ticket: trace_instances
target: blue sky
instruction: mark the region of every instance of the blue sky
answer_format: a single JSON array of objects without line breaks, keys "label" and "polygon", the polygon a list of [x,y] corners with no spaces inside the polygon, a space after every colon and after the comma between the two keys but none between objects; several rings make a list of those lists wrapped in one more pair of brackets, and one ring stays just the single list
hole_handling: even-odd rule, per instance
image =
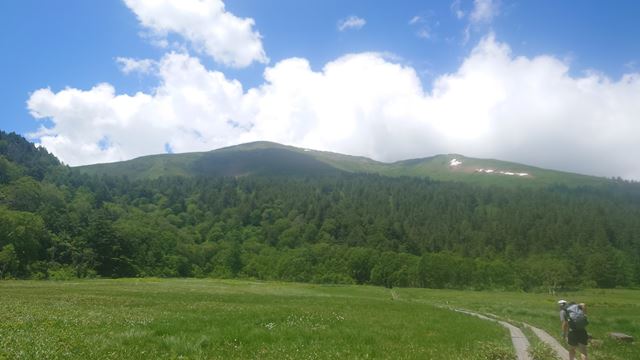
[{"label": "blue sky", "polygon": [[[109,1],[64,0],[56,1],[21,0],[0,2],[0,65],[2,69],[0,129],[18,132],[43,145],[70,165],[119,160],[166,151],[200,151],[252,140],[267,140],[367,156],[386,161],[451,152],[472,156],[491,157],[595,175],[640,178],[640,167],[621,157],[640,152],[631,135],[640,135],[636,102],[640,103],[637,74],[640,70],[640,4],[634,1],[500,1],[480,0],[436,1],[349,1],[239,0],[223,2],[219,0],[187,0],[194,8],[175,10],[170,0],[164,9],[154,9],[145,0]],[[124,71],[124,59],[147,60],[148,68]],[[588,110],[579,105],[601,98]],[[147,129],[148,141],[142,141],[138,132]],[[351,17],[353,26],[339,26]],[[246,53],[251,46],[258,46],[256,52]],[[201,16],[205,8],[210,16]]]}]

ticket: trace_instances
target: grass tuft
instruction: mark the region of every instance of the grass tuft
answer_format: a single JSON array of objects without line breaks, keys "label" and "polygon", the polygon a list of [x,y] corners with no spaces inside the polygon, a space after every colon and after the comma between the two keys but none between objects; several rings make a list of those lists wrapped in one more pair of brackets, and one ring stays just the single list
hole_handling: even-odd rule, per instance
[{"label": "grass tuft", "polygon": [[471,358],[474,360],[512,360],[515,358],[514,349],[503,344],[487,343],[482,343],[476,355]]},{"label": "grass tuft", "polygon": [[542,342],[538,342],[530,347],[529,352],[533,360],[559,360],[556,353],[552,350],[549,346]]}]

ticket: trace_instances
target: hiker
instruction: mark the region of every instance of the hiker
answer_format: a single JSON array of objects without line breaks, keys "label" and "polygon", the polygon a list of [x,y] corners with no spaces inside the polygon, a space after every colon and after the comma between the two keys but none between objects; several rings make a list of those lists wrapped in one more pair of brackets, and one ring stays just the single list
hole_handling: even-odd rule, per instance
[{"label": "hiker", "polygon": [[586,305],[583,303],[578,304],[572,303],[568,303],[564,300],[560,300],[558,303],[560,307],[560,317],[563,337],[567,342],[569,346],[569,360],[575,360],[576,349],[578,349],[582,355],[582,360],[588,360],[587,350],[588,336],[586,329],[588,323],[586,315]]}]

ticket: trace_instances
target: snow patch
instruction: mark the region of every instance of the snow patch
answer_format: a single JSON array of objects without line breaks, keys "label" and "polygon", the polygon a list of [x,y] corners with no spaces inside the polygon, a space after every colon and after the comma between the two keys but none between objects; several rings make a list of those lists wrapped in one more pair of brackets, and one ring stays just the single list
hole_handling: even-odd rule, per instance
[{"label": "snow patch", "polygon": [[481,169],[476,169],[476,172],[486,173],[490,173],[488,174],[495,172],[495,170],[493,169],[485,169],[479,168]]},{"label": "snow patch", "polygon": [[456,158],[455,158],[450,161],[450,166],[454,167],[459,166],[459,165],[463,163],[462,162],[457,160]]},{"label": "snow patch", "polygon": [[531,176],[530,174],[525,172],[517,173],[512,171],[508,171],[491,169],[478,168],[474,170],[476,172],[490,174],[494,173],[502,175],[511,176],[526,177]]}]

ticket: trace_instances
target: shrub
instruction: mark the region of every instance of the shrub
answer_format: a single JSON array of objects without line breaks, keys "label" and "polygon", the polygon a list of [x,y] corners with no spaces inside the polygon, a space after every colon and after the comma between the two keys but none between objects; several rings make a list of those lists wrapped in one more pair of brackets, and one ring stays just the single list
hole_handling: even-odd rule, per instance
[{"label": "shrub", "polygon": [[49,269],[48,270],[48,278],[51,280],[69,280],[77,278],[76,274],[76,270],[72,266],[66,265],[58,265],[60,266],[55,266]]}]

